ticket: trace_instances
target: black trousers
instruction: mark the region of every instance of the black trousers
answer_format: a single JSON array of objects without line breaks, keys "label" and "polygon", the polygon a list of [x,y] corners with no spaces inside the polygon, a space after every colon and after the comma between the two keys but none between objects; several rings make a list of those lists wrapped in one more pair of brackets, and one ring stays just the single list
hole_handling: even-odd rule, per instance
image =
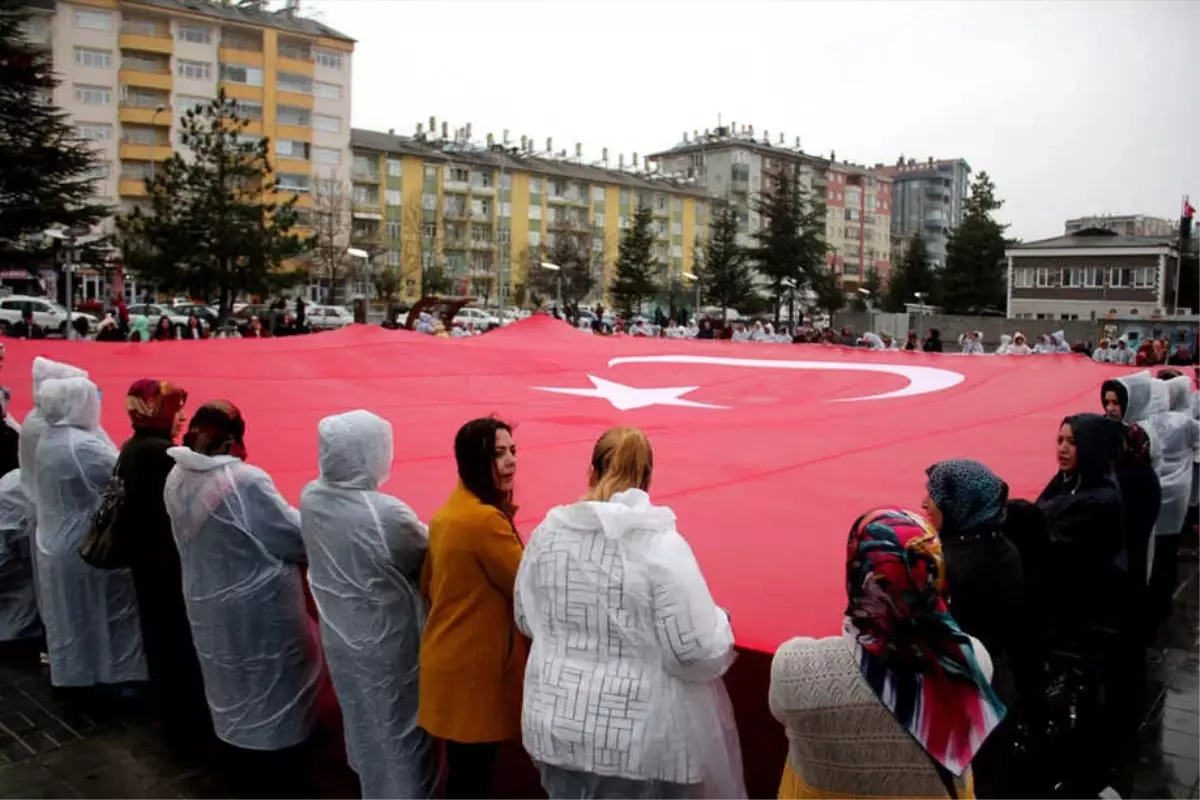
[{"label": "black trousers", "polygon": [[501,743],[465,743],[446,741],[445,747],[447,774],[445,784],[445,795],[448,800],[459,800],[463,798],[490,798],[491,780],[494,766]]},{"label": "black trousers", "polygon": [[1152,624],[1163,622],[1170,618],[1173,608],[1173,598],[1178,578],[1178,553],[1182,534],[1156,536],[1149,591],[1149,601]]}]

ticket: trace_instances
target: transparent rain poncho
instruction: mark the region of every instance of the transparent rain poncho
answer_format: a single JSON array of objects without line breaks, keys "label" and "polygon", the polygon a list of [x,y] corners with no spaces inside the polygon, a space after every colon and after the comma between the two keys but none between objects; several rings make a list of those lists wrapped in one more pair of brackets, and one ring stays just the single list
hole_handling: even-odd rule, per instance
[{"label": "transparent rain poncho", "polygon": [[309,561],[309,581],[320,616],[321,641],[343,715],[346,744],[350,763],[360,777],[362,798],[428,797],[432,789],[431,740],[417,724],[419,651],[426,611],[419,589],[420,572],[428,546],[428,530],[405,503],[377,489],[387,478],[394,450],[391,424],[367,411],[359,410],[323,419],[318,425],[320,477],[306,486],[300,504],[301,528]]},{"label": "transparent rain poncho", "polygon": [[304,743],[316,725],[318,689],[323,668],[315,623],[307,612],[300,565],[305,561],[298,512],[286,503],[265,471],[227,455],[207,456],[182,446],[167,450],[176,463],[164,487],[164,500],[180,555],[184,598],[216,734],[225,742],[244,749],[274,751]]},{"label": "transparent rain poncho", "polygon": [[147,671],[132,577],[128,569],[102,570],[85,564],[78,552],[115,467],[118,451],[99,431],[100,401],[96,386],[83,377],[44,380],[38,393],[46,425],[35,454],[37,507],[36,554],[38,588],[50,659],[51,682],[58,687],[76,687],[147,680]]},{"label": "transparent rain poncho", "polygon": [[1155,527],[1157,535],[1174,535],[1182,531],[1191,495],[1193,471],[1197,449],[1200,444],[1200,423],[1188,413],[1168,412],[1156,415],[1138,423],[1149,436],[1151,460],[1161,485],[1162,505]]},{"label": "transparent rain poncho", "polygon": [[33,535],[35,524],[33,509],[21,484],[20,469],[15,469],[0,478],[0,642],[20,640],[40,636],[43,630],[39,614],[34,577],[33,550]]},{"label": "transparent rain poncho", "polygon": [[605,502],[583,502],[553,509],[531,537],[516,579],[514,604],[518,627],[533,639],[526,667],[522,721],[524,747],[536,762],[585,773],[592,792],[606,777],[647,781],[647,795],[658,791],[650,781],[689,785],[689,797],[745,797],[740,750],[732,709],[721,677],[734,659],[733,638],[727,614],[715,605],[689,546],[677,530],[671,509],[653,506],[645,492],[630,489]]},{"label": "transparent rain poncho", "polygon": [[1153,377],[1150,372],[1144,371],[1115,379],[1126,388],[1128,396],[1124,417],[1125,422],[1139,424],[1153,416],[1167,412],[1170,407],[1170,392],[1166,383]]},{"label": "transparent rain poncho", "polygon": [[19,443],[19,462],[22,468],[22,484],[31,501],[36,502],[36,453],[39,440],[45,428],[45,420],[41,409],[40,396],[41,387],[47,380],[75,377],[87,378],[89,374],[78,368],[38,356],[33,360],[32,373],[33,407],[26,416],[21,428]]}]

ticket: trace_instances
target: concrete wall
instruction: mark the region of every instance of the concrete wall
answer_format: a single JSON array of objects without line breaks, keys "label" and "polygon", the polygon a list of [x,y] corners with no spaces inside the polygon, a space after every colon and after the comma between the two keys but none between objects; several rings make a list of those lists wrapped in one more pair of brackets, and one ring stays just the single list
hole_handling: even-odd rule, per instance
[{"label": "concrete wall", "polygon": [[838,329],[848,325],[857,333],[872,331],[891,334],[903,338],[909,330],[927,331],[931,328],[939,329],[943,343],[956,343],[960,334],[977,330],[982,332],[984,344],[990,349],[998,345],[1002,334],[1011,334],[1021,330],[1032,347],[1038,334],[1049,334],[1062,330],[1070,344],[1080,341],[1095,343],[1099,340],[1101,324],[1088,321],[1028,320],[1011,320],[1000,317],[933,315],[924,316],[899,314],[842,312],[834,316],[834,324]]}]

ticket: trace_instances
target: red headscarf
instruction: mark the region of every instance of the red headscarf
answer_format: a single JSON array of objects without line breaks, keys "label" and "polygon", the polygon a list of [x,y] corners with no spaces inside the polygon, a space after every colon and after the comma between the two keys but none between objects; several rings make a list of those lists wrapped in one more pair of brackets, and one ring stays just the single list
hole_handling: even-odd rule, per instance
[{"label": "red headscarf", "polygon": [[246,424],[238,408],[227,400],[215,400],[205,404],[198,409],[190,421],[183,439],[183,445],[199,453],[210,456],[229,455],[244,461],[248,458],[244,440]]},{"label": "red headscarf", "polygon": [[171,430],[176,416],[186,403],[187,391],[169,382],[152,379],[142,379],[133,383],[127,392],[126,407],[133,429]]}]

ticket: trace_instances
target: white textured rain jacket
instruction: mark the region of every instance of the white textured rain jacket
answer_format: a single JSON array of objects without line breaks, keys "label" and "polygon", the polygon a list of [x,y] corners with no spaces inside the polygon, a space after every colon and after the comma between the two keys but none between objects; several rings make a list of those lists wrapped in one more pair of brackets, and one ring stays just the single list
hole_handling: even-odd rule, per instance
[{"label": "white textured rain jacket", "polygon": [[147,673],[132,577],[128,569],[104,570],[88,566],[78,553],[111,476],[119,453],[99,429],[100,401],[96,386],[84,377],[44,380],[38,393],[46,427],[40,437],[35,454],[37,507],[36,553],[38,585],[49,653],[52,684],[63,688],[147,680]]},{"label": "white textured rain jacket", "polygon": [[230,456],[207,456],[182,446],[167,450],[176,463],[165,483],[164,500],[180,555],[184,596],[215,731],[223,741],[244,749],[274,751],[304,743],[316,725],[318,689],[323,667],[315,622],[307,612],[300,565],[305,561],[297,511],[286,503],[265,471]]},{"label": "white textured rain jacket", "polygon": [[362,798],[428,798],[432,789],[431,740],[417,724],[419,651],[426,610],[419,591],[421,569],[428,546],[428,530],[405,503],[377,490],[387,477],[394,452],[392,425],[368,411],[359,410],[323,419],[318,425],[320,477],[306,486],[300,502],[301,529],[309,561],[308,577],[320,616],[321,641],[343,715],[346,744],[351,764],[360,777]]},{"label": "white textured rain jacket", "polygon": [[672,510],[652,505],[645,491],[631,490],[615,495],[610,502],[583,502],[553,509],[531,537],[517,575],[514,598],[517,625],[533,639],[525,675],[522,723],[524,747],[537,762],[596,775],[694,785],[693,797],[745,797],[740,752],[731,707],[720,677],[733,660],[733,637],[727,615],[715,605],[688,544],[676,529]]},{"label": "white textured rain jacket", "polygon": [[20,640],[40,636],[43,632],[39,614],[34,575],[33,539],[35,523],[32,507],[22,487],[20,469],[15,469],[0,478],[0,642]]}]

